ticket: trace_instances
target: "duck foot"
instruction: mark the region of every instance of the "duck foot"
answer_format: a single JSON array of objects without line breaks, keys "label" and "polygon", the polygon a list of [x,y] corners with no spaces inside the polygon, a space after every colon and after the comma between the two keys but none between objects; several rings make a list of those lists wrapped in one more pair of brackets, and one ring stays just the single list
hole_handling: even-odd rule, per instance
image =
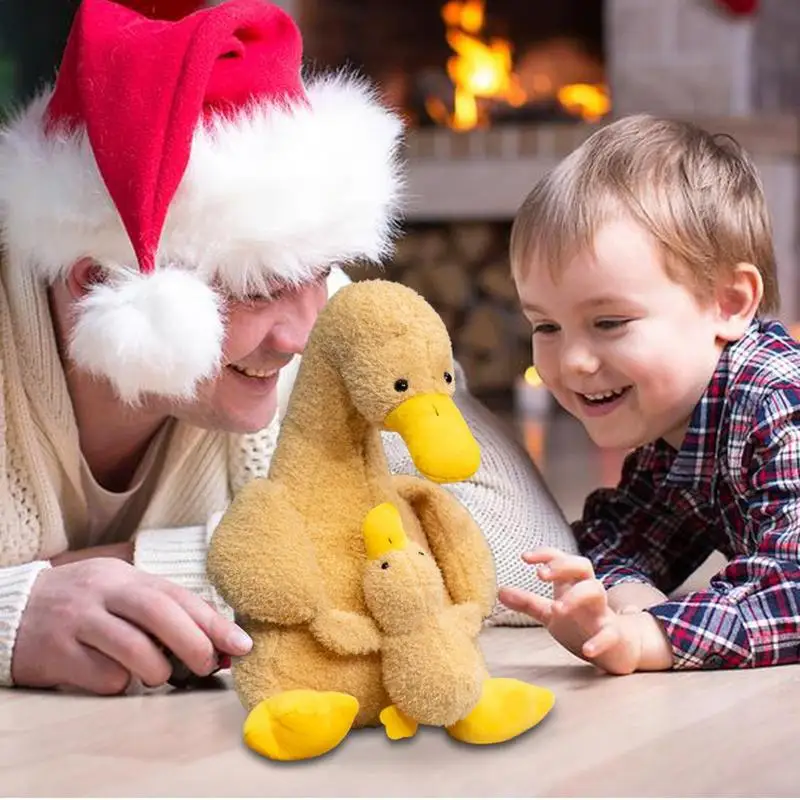
[{"label": "duck foot", "polygon": [[379,716],[380,721],[384,726],[387,737],[393,740],[398,740],[412,737],[417,733],[418,727],[418,723],[414,720],[406,715],[396,705],[391,705],[384,709]]},{"label": "duck foot", "polygon": [[273,760],[286,761],[310,759],[324,754],[337,747],[350,731],[359,709],[357,698],[344,693],[307,690],[289,690],[263,701],[253,708],[244,723],[243,738],[248,747],[256,752]]},{"label": "duck foot", "polygon": [[552,691],[512,678],[489,678],[484,682],[481,697],[476,705],[465,718],[448,727],[447,731],[454,739],[471,744],[494,744],[510,740],[536,726],[552,709],[555,699]]}]

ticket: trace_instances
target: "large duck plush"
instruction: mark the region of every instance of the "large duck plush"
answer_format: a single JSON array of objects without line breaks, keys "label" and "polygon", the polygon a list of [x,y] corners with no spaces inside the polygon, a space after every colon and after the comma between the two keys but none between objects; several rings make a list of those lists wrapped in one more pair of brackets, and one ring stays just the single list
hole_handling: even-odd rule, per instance
[{"label": "large duck plush", "polygon": [[[455,403],[452,345],[442,320],[422,297],[403,285],[377,280],[352,284],[337,292],[320,315],[307,345],[267,478],[254,480],[238,494],[213,535],[208,556],[208,575],[254,641],[253,651],[232,665],[236,690],[249,713],[244,726],[244,742],[261,754],[278,761],[312,758],[335,748],[353,727],[385,724],[392,739],[411,734],[419,723],[440,722],[454,738],[479,745],[505,741],[535,726],[553,706],[552,692],[520,681],[489,677],[476,643],[481,621],[492,611],[497,591],[491,551],[470,514],[440,484],[468,479],[479,466],[479,449]],[[422,477],[391,475],[380,438],[384,429],[401,435]],[[393,565],[409,579],[404,591],[390,581],[373,581],[369,606],[365,600],[365,575],[391,566],[406,549],[431,562],[415,573],[414,562]],[[415,645],[400,659],[405,676],[398,674],[398,643],[408,625]],[[442,681],[430,683],[449,657],[453,686],[443,694]],[[413,718],[422,706],[446,710],[430,720]],[[437,594],[431,564],[442,581],[443,594]],[[398,551],[374,564],[383,552]],[[383,652],[396,654],[384,665]],[[382,600],[381,585],[391,589]],[[449,651],[441,642],[457,642]]]}]

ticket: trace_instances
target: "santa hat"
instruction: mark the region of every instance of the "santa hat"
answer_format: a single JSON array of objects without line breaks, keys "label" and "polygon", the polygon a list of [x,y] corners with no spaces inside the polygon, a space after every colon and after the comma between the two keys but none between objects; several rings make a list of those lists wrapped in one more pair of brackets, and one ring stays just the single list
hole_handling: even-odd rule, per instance
[{"label": "santa hat", "polygon": [[397,151],[402,126],[397,118],[380,106],[367,84],[348,76],[323,77],[305,86],[301,76],[301,39],[294,22],[281,10],[261,0],[233,0],[183,16],[163,9],[190,10],[186,0],[129,0],[125,6],[106,0],[83,0],[72,27],[54,89],[32,103],[0,135],[0,216],[10,267],[32,270],[52,282],[83,256],[101,263],[107,279],[95,285],[80,304],[69,354],[82,367],[110,379],[124,399],[134,399],[145,391],[184,398],[220,368],[224,330],[222,296],[262,292],[274,281],[299,283],[319,277],[328,267],[360,259],[381,260],[389,248],[399,201],[400,181]]}]

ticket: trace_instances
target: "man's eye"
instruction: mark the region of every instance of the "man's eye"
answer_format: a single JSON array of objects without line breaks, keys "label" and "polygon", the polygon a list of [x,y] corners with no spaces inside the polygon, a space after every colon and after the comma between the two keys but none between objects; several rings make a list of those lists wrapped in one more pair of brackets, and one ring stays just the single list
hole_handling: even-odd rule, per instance
[{"label": "man's eye", "polygon": [[595,321],[595,327],[601,330],[607,331],[622,328],[632,320],[623,318],[624,319],[603,319]]},{"label": "man's eye", "polygon": [[259,294],[255,293],[246,295],[243,299],[243,301],[246,305],[255,306],[268,303],[274,300],[276,295]]},{"label": "man's eye", "polygon": [[[242,301],[248,305],[253,306],[272,302],[303,288],[304,284],[294,284],[284,281],[276,280],[266,287],[267,293],[253,293],[245,296]],[[317,286],[325,283],[331,273],[331,268],[328,267],[313,277],[309,279],[305,286]]]},{"label": "man's eye", "polygon": [[534,335],[537,334],[551,334],[556,332],[559,330],[558,326],[552,323],[539,323],[533,325],[532,330]]}]

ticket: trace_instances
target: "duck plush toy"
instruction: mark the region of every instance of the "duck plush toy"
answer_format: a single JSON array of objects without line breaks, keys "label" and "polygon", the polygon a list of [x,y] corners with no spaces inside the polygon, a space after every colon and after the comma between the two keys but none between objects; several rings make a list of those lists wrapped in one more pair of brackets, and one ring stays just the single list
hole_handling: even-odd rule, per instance
[{"label": "duck plush toy", "polygon": [[[384,685],[394,704],[381,711],[380,718],[390,739],[406,738],[415,735],[419,724],[445,726],[455,739],[476,744],[488,744],[506,740],[529,727],[531,720],[526,716],[511,718],[504,712],[514,697],[524,706],[532,699],[531,686],[513,679],[489,677],[476,640],[481,628],[483,616],[478,604],[470,602],[447,606],[445,589],[440,570],[423,549],[411,545],[404,531],[399,513],[393,505],[385,503],[369,512],[363,526],[367,562],[364,575],[364,602],[375,624],[373,636],[374,649],[381,652]],[[545,690],[539,697],[539,712],[542,717],[552,707],[554,696]]]},{"label": "duck plush toy", "polygon": [[[244,726],[244,741],[255,751],[276,761],[313,758],[334,749],[354,727],[384,724],[391,739],[413,735],[418,724],[442,725],[454,739],[478,745],[509,740],[536,725],[554,705],[552,692],[521,681],[489,677],[476,642],[481,624],[494,607],[496,588],[493,558],[484,537],[467,510],[440,484],[468,479],[479,467],[480,451],[455,403],[452,347],[443,321],[421,296],[400,284],[375,279],[349,285],[334,295],[320,314],[304,353],[267,478],[253,480],[237,495],[212,536],[207,563],[209,577],[254,641],[252,651],[232,665],[235,687],[248,713]],[[399,433],[422,477],[391,475],[383,449],[381,431]]]}]

